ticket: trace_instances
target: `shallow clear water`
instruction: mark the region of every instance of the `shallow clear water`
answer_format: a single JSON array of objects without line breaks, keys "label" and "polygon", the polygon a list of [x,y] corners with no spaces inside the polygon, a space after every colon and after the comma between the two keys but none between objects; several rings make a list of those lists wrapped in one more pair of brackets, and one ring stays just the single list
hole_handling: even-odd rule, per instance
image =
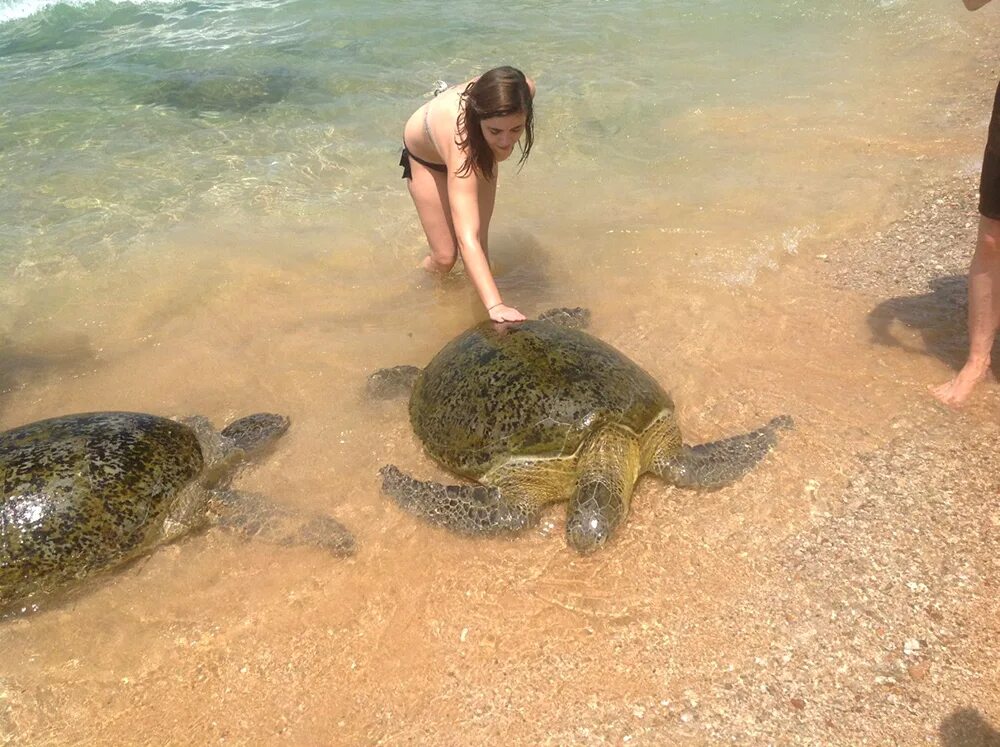
[{"label": "shallow clear water", "polygon": [[[961,46],[954,16],[929,2],[846,2],[823,10],[806,3],[593,2],[482,4],[425,2],[45,3],[6,0],[0,7],[0,177],[4,182],[0,216],[6,229],[0,260],[8,272],[31,262],[55,268],[76,261],[98,270],[128,251],[148,251],[175,225],[239,225],[252,237],[260,225],[313,227],[330,238],[304,248],[311,255],[362,251],[364,255],[416,250],[418,240],[395,163],[402,122],[439,78],[455,82],[494,64],[513,62],[538,79],[538,148],[530,163],[503,194],[498,222],[552,239],[609,228],[675,228],[671,210],[766,211],[767,225],[801,231],[816,223],[816,205],[842,206],[844,184],[803,174],[822,157],[827,133],[857,126],[872,134],[941,126],[940,118],[911,116],[924,103],[904,67],[936,44]],[[847,158],[838,177],[857,172],[857,162]],[[944,54],[933,76],[952,69]]]},{"label": "shallow clear water", "polygon": [[[942,367],[897,350],[872,355],[864,320],[870,302],[810,285],[809,258],[895,214],[934,173],[974,172],[988,112],[968,109],[968,93],[994,85],[971,75],[984,34],[961,8],[930,2],[682,2],[567,0],[546,3],[382,2],[53,3],[0,0],[0,426],[66,413],[107,408],[208,416],[219,423],[259,409],[288,413],[294,424],[275,455],[242,477],[240,486],[338,517],[359,535],[359,555],[344,563],[309,550],[246,546],[216,531],[164,549],[65,607],[0,628],[0,644],[25,653],[0,670],[0,726],[38,740],[71,741],[83,713],[89,740],[125,739],[135,714],[159,743],[256,738],[292,725],[305,743],[420,742],[419,712],[438,725],[463,722],[482,743],[491,732],[472,711],[500,698],[537,717],[537,695],[570,696],[552,683],[564,671],[599,693],[619,657],[613,639],[692,671],[710,672],[712,650],[730,645],[713,625],[715,603],[738,600],[756,548],[781,538],[824,508],[810,482],[831,487],[843,476],[842,450],[874,443],[915,386],[942,378]],[[402,402],[371,406],[360,394],[365,375],[386,364],[421,363],[484,313],[462,274],[435,283],[415,270],[426,247],[396,162],[403,123],[440,78],[453,83],[504,62],[517,65],[538,81],[536,148],[521,171],[503,166],[490,248],[504,297],[529,314],[554,305],[588,305],[596,332],[645,366],[674,393],[683,430],[693,442],[748,429],[782,411],[794,414],[801,427],[754,477],[705,501],[645,480],[620,540],[603,554],[580,560],[566,551],[557,509],[539,531],[511,542],[468,542],[420,525],[379,496],[375,471],[390,460],[424,477],[444,478],[410,435]],[[610,690],[653,692],[651,672],[631,672]],[[440,676],[454,683],[449,701],[435,690]],[[669,645],[644,638],[649,629],[674,637]],[[514,719],[526,742],[538,735]]]},{"label": "shallow clear water", "polygon": [[[957,104],[946,88],[967,65],[965,18],[929,2],[850,2],[819,10],[808,3],[576,2],[537,4],[249,2],[227,3],[51,3],[2,0],[0,21],[0,332],[19,344],[46,346],[43,337],[85,334],[108,325],[95,347],[117,346],[138,315],[121,307],[153,297],[167,315],[181,311],[197,287],[205,297],[219,284],[259,283],[270,274],[289,272],[289,297],[272,300],[271,309],[299,310],[311,279],[348,320],[338,335],[359,334],[360,319],[381,325],[402,306],[436,327],[470,318],[461,280],[439,295],[411,287],[425,243],[396,164],[402,124],[439,78],[455,82],[494,64],[514,62],[538,80],[536,149],[521,171],[505,167],[491,241],[499,282],[511,300],[530,314],[546,304],[618,301],[615,282],[661,285],[664,275],[708,286],[745,287],[763,268],[775,268],[807,240],[827,237],[897,201],[926,168],[920,161],[981,134],[953,118]],[[326,276],[299,274],[313,264]]]}]

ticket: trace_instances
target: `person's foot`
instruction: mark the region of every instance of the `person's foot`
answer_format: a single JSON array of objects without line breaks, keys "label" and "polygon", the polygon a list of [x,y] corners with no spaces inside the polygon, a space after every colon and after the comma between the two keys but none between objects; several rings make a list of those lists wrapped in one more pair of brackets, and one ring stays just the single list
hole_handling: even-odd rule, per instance
[{"label": "person's foot", "polygon": [[966,401],[976,386],[985,376],[989,368],[989,360],[983,364],[968,362],[954,378],[944,384],[929,388],[933,396],[945,405],[955,408],[961,407]]}]

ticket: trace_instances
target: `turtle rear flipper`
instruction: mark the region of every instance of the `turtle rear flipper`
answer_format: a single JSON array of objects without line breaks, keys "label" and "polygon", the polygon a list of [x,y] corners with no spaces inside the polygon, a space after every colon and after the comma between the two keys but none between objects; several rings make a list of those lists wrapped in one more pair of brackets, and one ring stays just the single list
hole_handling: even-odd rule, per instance
[{"label": "turtle rear flipper", "polygon": [[793,428],[793,421],[789,415],[775,417],[765,426],[749,433],[695,446],[682,446],[680,451],[668,456],[656,456],[651,468],[654,473],[680,487],[711,490],[722,487],[740,478],[761,461],[778,441],[778,431]]},{"label": "turtle rear flipper", "polygon": [[305,515],[278,505],[261,495],[228,490],[218,490],[212,492],[218,514],[217,525],[253,539],[280,545],[311,545],[325,549],[340,557],[353,554],[356,542],[350,531],[331,517],[319,514]]},{"label": "turtle rear flipper", "polygon": [[370,398],[383,400],[392,399],[410,392],[421,370],[417,367],[406,365],[380,369],[371,374],[367,380],[366,391]]},{"label": "turtle rear flipper", "polygon": [[323,548],[338,556],[348,556],[354,554],[356,545],[355,539],[352,533],[339,522],[331,517],[319,514],[298,522],[291,532],[277,539],[277,544],[288,545],[310,545]]},{"label": "turtle rear flipper", "polygon": [[385,465],[379,472],[383,479],[382,490],[396,501],[403,509],[432,523],[463,534],[498,534],[518,531],[537,523],[539,515],[537,506],[510,500],[499,487],[476,485],[445,485],[433,482],[417,480],[403,473],[393,465]]}]

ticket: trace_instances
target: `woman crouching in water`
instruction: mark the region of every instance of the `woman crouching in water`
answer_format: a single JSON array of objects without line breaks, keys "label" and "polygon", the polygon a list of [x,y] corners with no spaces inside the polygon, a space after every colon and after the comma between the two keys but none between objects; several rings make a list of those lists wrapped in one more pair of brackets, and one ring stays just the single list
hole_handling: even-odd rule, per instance
[{"label": "woman crouching in water", "polygon": [[525,320],[524,314],[503,302],[490,269],[488,251],[488,230],[495,202],[499,162],[509,158],[519,140],[524,137],[519,164],[526,160],[533,144],[533,110],[534,83],[516,68],[504,66],[489,71],[463,85],[448,88],[416,111],[405,124],[401,166],[429,245],[429,254],[421,264],[427,271],[445,274],[452,269],[460,252],[467,272],[491,319],[496,322]]}]

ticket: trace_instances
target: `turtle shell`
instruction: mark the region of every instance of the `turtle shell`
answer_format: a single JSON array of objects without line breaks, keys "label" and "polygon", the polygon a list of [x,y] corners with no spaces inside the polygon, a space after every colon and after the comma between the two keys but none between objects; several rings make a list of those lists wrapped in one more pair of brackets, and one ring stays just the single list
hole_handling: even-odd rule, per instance
[{"label": "turtle shell", "polygon": [[499,464],[516,457],[553,458],[574,454],[588,434],[606,424],[617,424],[639,434],[664,410],[673,411],[673,402],[656,381],[616,349],[586,333],[545,321],[530,321],[506,326],[485,321],[451,341],[435,356],[417,380],[410,401],[411,424],[430,455],[448,469],[476,480]]},{"label": "turtle shell", "polygon": [[162,417],[137,413],[103,412],[65,416],[28,424],[0,434],[0,602],[19,596],[32,586],[74,578],[107,565],[141,547],[169,511],[173,497],[203,470],[203,455],[193,429]]}]

